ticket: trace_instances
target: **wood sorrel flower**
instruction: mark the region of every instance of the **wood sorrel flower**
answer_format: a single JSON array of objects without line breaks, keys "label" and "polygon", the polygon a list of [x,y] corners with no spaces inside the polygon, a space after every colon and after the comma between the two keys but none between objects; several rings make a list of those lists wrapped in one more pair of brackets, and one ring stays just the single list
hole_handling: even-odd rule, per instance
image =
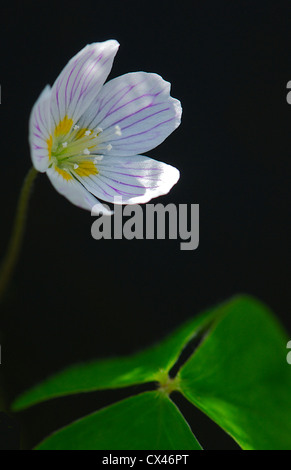
[{"label": "wood sorrel flower", "polygon": [[44,89],[34,106],[30,117],[29,136],[33,165],[39,172],[46,172],[54,187],[70,201],[77,206],[90,210],[109,212],[95,197],[112,203],[117,198],[124,204],[144,203],[157,196],[166,194],[179,179],[179,171],[174,167],[139,154],[158,146],[181,122],[181,103],[170,96],[170,84],[156,74],[141,72],[129,73],[113,79],[104,85],[119,46],[116,40],[109,40],[104,42],[88,45],[69,61],[52,87],[48,86]]}]

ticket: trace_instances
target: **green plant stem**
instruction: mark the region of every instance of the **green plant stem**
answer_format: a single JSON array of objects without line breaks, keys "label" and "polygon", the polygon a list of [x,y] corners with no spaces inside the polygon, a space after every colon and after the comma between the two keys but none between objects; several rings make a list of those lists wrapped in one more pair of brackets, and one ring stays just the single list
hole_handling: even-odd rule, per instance
[{"label": "green plant stem", "polygon": [[29,171],[24,181],[19,198],[12,232],[8,248],[0,269],[0,299],[1,299],[8,285],[13,273],[19,254],[23,238],[27,213],[29,198],[32,186],[38,172],[32,167]]}]

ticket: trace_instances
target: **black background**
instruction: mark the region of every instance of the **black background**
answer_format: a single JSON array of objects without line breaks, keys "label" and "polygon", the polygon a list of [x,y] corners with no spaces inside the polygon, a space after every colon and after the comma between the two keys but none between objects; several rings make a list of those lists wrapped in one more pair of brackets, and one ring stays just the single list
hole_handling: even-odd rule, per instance
[{"label": "black background", "polygon": [[[52,83],[69,59],[88,43],[116,38],[121,44],[109,79],[131,71],[143,70],[157,73],[172,83],[172,96],[181,100],[183,108],[182,124],[166,141],[146,155],[179,167],[181,179],[168,195],[151,202],[200,204],[200,245],[196,251],[180,251],[178,242],[173,240],[108,240],[96,241],[91,238],[92,215],[72,205],[55,191],[45,175],[38,176],[32,196],[23,250],[11,285],[1,306],[2,383],[7,401],[55,371],[78,361],[132,353],[159,340],[191,316],[237,293],[253,294],[269,305],[290,333],[290,191],[290,138],[291,108],[286,101],[286,84],[291,79],[290,56],[290,1],[212,1],[148,2],[118,1],[96,2],[12,2],[1,14],[1,72],[2,102],[0,108],[1,130],[1,250],[4,254],[22,181],[31,164],[27,138],[28,120],[31,108],[44,86]],[[127,395],[129,390],[91,394],[56,400],[19,414],[17,419],[26,435],[23,446],[30,447],[58,427]],[[237,447],[223,432],[182,400],[177,399],[195,434],[206,449],[229,449]]]}]

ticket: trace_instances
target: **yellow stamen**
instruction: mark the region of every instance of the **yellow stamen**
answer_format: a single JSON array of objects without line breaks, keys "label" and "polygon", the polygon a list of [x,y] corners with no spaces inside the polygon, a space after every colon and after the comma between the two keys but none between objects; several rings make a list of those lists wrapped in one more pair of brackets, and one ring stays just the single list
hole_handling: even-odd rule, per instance
[{"label": "yellow stamen", "polygon": [[81,128],[77,125],[73,125],[73,120],[66,115],[57,125],[52,133],[47,140],[47,145],[49,158],[52,162],[56,171],[65,181],[69,181],[73,179],[71,172],[75,171],[75,176],[84,177],[88,177],[92,175],[97,175],[98,171],[94,162],[88,157],[84,159],[84,155],[90,155],[90,151],[95,148],[97,135],[93,135],[92,130],[85,128]]},{"label": "yellow stamen", "polygon": [[73,124],[73,120],[69,118],[67,117],[69,116],[65,116],[59,123],[56,127],[54,133],[55,136],[57,137],[61,135],[66,135],[70,130]]},{"label": "yellow stamen", "polygon": [[79,165],[77,169],[75,169],[75,171],[79,176],[83,177],[93,175],[97,175],[98,173],[98,171],[96,167],[92,161],[86,160],[85,161],[79,162],[78,161]]},{"label": "yellow stamen", "polygon": [[56,166],[55,165],[55,170],[67,181],[71,180],[72,179],[74,178],[71,175],[71,174],[64,170]]},{"label": "yellow stamen", "polygon": [[49,139],[47,139],[48,152],[49,156],[49,161],[51,158],[51,153],[52,149],[53,141],[52,135],[50,135]]}]

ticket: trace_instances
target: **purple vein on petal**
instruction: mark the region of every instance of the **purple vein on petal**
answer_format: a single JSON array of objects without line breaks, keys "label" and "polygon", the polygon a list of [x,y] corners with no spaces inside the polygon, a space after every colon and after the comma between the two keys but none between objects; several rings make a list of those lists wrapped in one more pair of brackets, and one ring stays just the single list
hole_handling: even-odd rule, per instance
[{"label": "purple vein on petal", "polygon": [[[83,89],[84,83],[83,85],[81,91],[79,98],[76,103],[75,106],[73,113],[74,114],[77,108],[78,102],[80,98],[84,95],[83,98],[84,101],[86,97],[91,90],[93,88],[89,88],[88,92],[87,90],[88,88],[90,83],[93,79],[94,77],[94,73],[91,77],[91,78],[87,84],[86,88],[84,91]],[[101,54],[96,62],[94,63],[93,68],[95,67],[95,66],[103,56],[103,54]],[[103,62],[102,66],[103,68],[110,59],[110,57],[109,57]],[[84,84],[87,79],[92,70],[92,67],[91,69],[87,75],[85,80]],[[88,126],[89,128],[90,126],[91,122]]]},{"label": "purple vein on petal", "polygon": [[[110,57],[107,57],[105,61],[101,64],[101,67],[104,67],[110,59]],[[90,91],[90,88],[87,92],[88,85],[84,91],[84,99],[87,96]],[[96,65],[103,56],[103,55],[102,53],[99,60],[98,58],[98,60],[95,65]],[[93,77],[92,76],[88,84],[89,85],[91,80],[92,80]]]},{"label": "purple vein on petal", "polygon": [[[98,116],[102,111],[108,104],[113,99],[121,92],[125,90],[127,90],[124,95],[117,101],[117,103],[127,94],[130,89],[128,90],[127,91],[128,85],[126,85],[126,86],[119,90],[109,98],[110,99],[103,104],[103,102],[106,97],[103,97],[99,103],[98,111],[97,112],[93,117],[89,123],[86,126],[90,128],[92,123]],[[104,118],[100,118],[97,124],[96,122],[94,125],[95,128],[102,122]],[[96,103],[96,107],[97,107],[98,101],[97,99]],[[113,107],[117,104],[115,103],[114,103]],[[130,87],[133,88],[133,87],[134,86]]]},{"label": "purple vein on petal", "polygon": [[[131,138],[133,138],[137,136],[146,134],[169,122],[175,119],[175,117],[172,117],[172,118],[157,124],[151,128],[148,129],[135,134],[133,134],[129,136],[120,137],[116,142],[118,142],[118,145],[118,146],[127,145],[127,143],[123,144],[121,143],[120,145],[119,142],[122,140],[127,140]],[[134,141],[134,144],[138,143],[142,143],[146,141],[142,140],[140,141]],[[156,136],[154,135],[153,137],[148,140],[153,140]]]},{"label": "purple vein on petal", "polygon": [[38,144],[33,144],[33,149],[37,150],[38,149],[43,149],[43,150],[46,148],[36,145]]},{"label": "purple vein on petal", "polygon": [[81,78],[79,80],[77,85],[76,86],[76,82],[78,78],[80,73],[81,73],[83,64],[95,53],[93,52],[95,51],[91,50],[84,56],[77,59],[72,69],[69,77],[68,78],[66,86],[66,90],[69,83],[70,77],[73,72],[82,59],[83,59],[83,62],[78,71],[74,79],[74,81],[71,88],[70,97],[70,101],[72,101],[73,96],[75,92],[74,88],[79,86]]},{"label": "purple vein on petal", "polygon": [[[143,185],[135,185],[119,181],[109,177],[103,174],[102,177],[103,178],[109,179],[111,181],[115,182],[115,183],[130,187],[137,188],[154,189],[151,187],[147,187]],[[106,184],[108,184],[107,182]]]},{"label": "purple vein on petal", "polygon": [[[129,92],[137,86],[141,85],[145,80],[142,80],[142,81],[132,85],[127,85],[123,88],[122,89],[117,91],[105,104],[102,109],[116,96],[120,93],[125,89],[126,90],[124,94],[122,94],[119,98],[111,107],[108,111],[109,114],[113,108],[126,96]],[[106,118],[108,114],[106,114],[105,118]]]},{"label": "purple vein on petal", "polygon": [[[121,123],[123,121],[132,117],[149,108],[155,107],[160,105],[164,103],[152,103],[130,114],[126,115],[122,118],[117,120],[113,123],[108,126],[108,127],[104,129],[104,131],[111,127]],[[159,112],[149,115],[137,121],[135,121],[131,124],[122,127],[122,131],[123,131],[129,127],[136,124],[145,119],[149,118],[158,113],[162,111],[159,111]]]},{"label": "purple vein on petal", "polygon": [[[98,181],[92,179],[92,177],[89,177],[90,180],[94,183],[93,188],[92,185],[90,185],[88,186],[92,188],[92,191],[94,191],[94,190],[96,187],[97,186],[103,193],[104,194],[109,197],[111,197],[111,195],[105,191],[103,187],[100,185]],[[95,188],[94,187],[95,185]]]},{"label": "purple vein on petal", "polygon": [[[104,184],[110,188],[115,192],[120,195],[128,195],[132,196],[137,195],[137,196],[145,194],[144,193],[144,192],[140,194],[138,193],[139,194],[133,193],[127,193],[124,191],[122,191],[110,185],[106,182],[103,181],[103,185]],[[141,188],[146,189],[145,187],[141,187]]]},{"label": "purple vein on petal", "polygon": [[110,97],[108,101],[106,101],[103,105],[104,99],[105,101],[106,96],[103,97],[100,102],[99,108],[99,112],[101,112],[108,104],[113,99],[120,93],[126,89],[128,88],[128,84],[121,89],[119,90]]},{"label": "purple vein on petal", "polygon": [[[130,127],[134,126],[135,125],[161,113],[166,111],[170,110],[170,108],[167,108],[160,110],[136,121],[131,124],[128,125],[124,127],[122,127],[122,132],[123,132]],[[156,106],[161,103],[156,103],[158,104],[152,104],[148,106],[149,108],[155,106]],[[133,115],[137,113],[132,113],[134,114],[128,116],[126,117],[130,117]],[[145,109],[147,108],[142,108]]]},{"label": "purple vein on petal", "polygon": [[[147,93],[140,96],[136,97],[120,106],[119,107],[112,110],[113,107],[114,109],[114,106],[108,111],[104,118],[105,119],[111,115],[115,113],[121,109],[131,104],[136,101],[146,97],[155,97],[159,95],[162,91],[159,92],[155,94]],[[115,104],[117,104],[116,102]]]},{"label": "purple vein on petal", "polygon": [[[44,127],[46,127],[43,121],[41,111],[41,106],[39,105],[37,109],[38,110],[38,114],[39,120],[43,126]],[[39,127],[38,129],[40,130]]]},{"label": "purple vein on petal", "polygon": [[[36,115],[34,117],[34,127],[41,133],[42,133],[41,129],[40,129],[38,121]],[[37,134],[33,134],[36,135],[37,137]],[[39,135],[38,137],[40,137]]]},{"label": "purple vein on petal", "polygon": [[[94,77],[94,74],[92,74],[92,69],[93,71],[95,67],[103,57],[103,54],[100,54],[100,55],[91,66],[91,67],[83,81],[83,82],[80,93],[80,98],[84,93],[86,97],[86,92],[88,88]],[[107,60],[102,64],[102,68],[104,66],[109,59],[108,57]],[[91,77],[88,81],[88,78],[91,74]],[[86,88],[84,88],[84,87],[86,83]]]},{"label": "purple vein on petal", "polygon": [[[109,169],[112,167],[112,163],[107,165],[105,163],[101,162],[103,163],[98,166],[106,168],[105,172],[106,171],[111,172],[115,172],[115,168],[114,170]],[[134,167],[130,167],[126,166],[126,170],[140,171],[140,168]],[[159,168],[145,168],[148,172],[148,170],[153,171],[159,171],[160,173],[161,169]],[[114,167],[116,168],[123,169],[123,167]],[[106,167],[107,166],[107,169]]]},{"label": "purple vein on petal", "polygon": [[123,176],[140,178],[144,179],[145,178],[151,180],[157,180],[161,178],[152,178],[161,175],[161,169],[159,168],[145,168],[146,171],[150,171],[150,174],[139,174],[125,173],[122,171],[117,171],[120,170],[131,170],[138,173],[144,169],[138,168],[132,168],[126,167],[126,169],[117,167],[113,169],[111,169],[111,164],[108,169],[105,165],[99,166],[100,170],[102,167],[102,175],[109,174],[121,175]]},{"label": "purple vein on petal", "polygon": [[150,176],[148,175],[130,174],[120,172],[113,170],[105,170],[105,172],[101,173],[105,176],[106,176],[105,173],[114,173],[115,175],[119,175],[136,178],[144,178],[152,180],[154,180],[158,181],[158,179],[156,178],[152,178],[152,176],[157,176],[155,175]]},{"label": "purple vein on petal", "polygon": [[[131,193],[127,193],[124,191],[119,190],[116,188],[112,186],[102,179],[104,179],[105,178],[99,176],[98,180],[93,180],[92,178],[92,181],[96,189],[96,184],[100,189],[107,197],[111,198],[113,196],[104,189],[104,185],[113,190],[113,192],[117,193],[121,195],[131,195],[129,196],[138,195],[142,195],[144,194],[144,190],[142,194]],[[145,189],[143,185],[141,188]]]},{"label": "purple vein on petal", "polygon": [[[33,132],[33,135],[38,138],[41,139],[42,139],[42,136],[38,134],[35,132]],[[40,130],[40,129],[39,128],[39,130]]]}]

